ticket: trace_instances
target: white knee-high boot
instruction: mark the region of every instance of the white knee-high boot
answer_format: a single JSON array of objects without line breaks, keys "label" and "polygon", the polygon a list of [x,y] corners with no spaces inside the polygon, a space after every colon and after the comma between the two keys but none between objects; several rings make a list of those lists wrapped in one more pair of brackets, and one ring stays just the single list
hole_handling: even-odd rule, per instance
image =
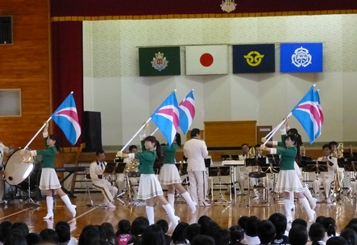
[{"label": "white knee-high boot", "polygon": [[77,206],[73,205],[72,204],[68,196],[69,195],[65,195],[61,197],[61,198],[69,210],[72,213],[73,219],[76,215],[76,207]]},{"label": "white knee-high boot", "polygon": [[154,207],[150,206],[146,206],[146,211],[147,217],[149,221],[149,225],[153,225],[154,223]]},{"label": "white knee-high boot", "polygon": [[284,199],[284,205],[287,221],[289,223],[291,223],[293,219],[292,214],[291,207],[291,203],[290,199]]},{"label": "white knee-high boot", "polygon": [[315,211],[311,209],[309,204],[307,198],[303,197],[304,198],[299,198],[300,201],[307,213],[308,217],[308,222],[312,222],[314,221]]},{"label": "white knee-high boot", "polygon": [[173,194],[168,193],[168,201],[169,203],[172,207],[175,213],[174,203],[175,199],[175,195]]},{"label": "white knee-high boot", "polygon": [[183,193],[181,193],[182,196],[186,201],[190,208],[192,213],[194,213],[196,210],[196,206],[197,204],[193,202],[188,192],[187,191]]},{"label": "white knee-high boot", "polygon": [[305,185],[303,193],[306,198],[308,199],[309,203],[310,203],[311,209],[315,209],[316,207],[317,199],[312,197],[311,193],[308,187],[306,186]]},{"label": "white knee-high boot", "polygon": [[291,210],[292,211],[296,210],[295,209],[294,198],[294,192],[289,192],[289,199]]},{"label": "white knee-high boot", "polygon": [[43,218],[46,219],[53,219],[54,217],[53,210],[53,206],[54,200],[52,196],[46,196],[47,211],[47,215]]},{"label": "white knee-high boot", "polygon": [[175,216],[172,206],[169,204],[165,204],[167,205],[163,205],[163,207],[167,213],[173,225],[176,226],[178,223],[178,218],[179,217]]}]

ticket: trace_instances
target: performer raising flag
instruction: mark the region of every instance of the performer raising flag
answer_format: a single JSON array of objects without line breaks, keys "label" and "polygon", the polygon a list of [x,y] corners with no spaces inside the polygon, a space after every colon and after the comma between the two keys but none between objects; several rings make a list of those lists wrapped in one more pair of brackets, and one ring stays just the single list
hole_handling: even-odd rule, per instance
[{"label": "performer raising flag", "polygon": [[151,120],[155,123],[162,133],[166,139],[170,147],[175,137],[176,132],[179,125],[179,114],[178,103],[176,97],[175,91],[173,91],[167,98],[151,116]]},{"label": "performer raising flag", "polygon": [[184,134],[186,134],[188,131],[190,127],[195,116],[195,100],[193,94],[193,90],[191,90],[188,94],[179,104],[180,119],[179,126]]},{"label": "performer raising flag", "polygon": [[61,129],[70,143],[73,145],[75,145],[77,141],[81,134],[81,128],[79,124],[78,116],[75,101],[72,93],[71,92],[68,96],[62,103],[58,108],[52,115],[53,120]]},{"label": "performer raising flag", "polygon": [[314,91],[315,84],[310,89],[306,94],[295,107],[292,111],[292,113],[295,117],[300,123],[306,132],[309,139],[311,145],[317,137],[318,138],[321,134],[321,128],[324,121],[322,110],[320,105],[320,101],[318,91]]}]

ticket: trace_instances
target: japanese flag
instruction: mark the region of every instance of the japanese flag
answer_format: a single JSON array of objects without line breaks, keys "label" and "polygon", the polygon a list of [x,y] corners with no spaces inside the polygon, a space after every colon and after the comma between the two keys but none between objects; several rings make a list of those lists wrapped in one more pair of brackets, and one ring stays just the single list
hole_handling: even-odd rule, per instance
[{"label": "japanese flag", "polygon": [[186,75],[200,75],[221,74],[228,74],[228,62],[227,51],[228,53],[227,45],[215,45],[211,46],[186,46]]}]

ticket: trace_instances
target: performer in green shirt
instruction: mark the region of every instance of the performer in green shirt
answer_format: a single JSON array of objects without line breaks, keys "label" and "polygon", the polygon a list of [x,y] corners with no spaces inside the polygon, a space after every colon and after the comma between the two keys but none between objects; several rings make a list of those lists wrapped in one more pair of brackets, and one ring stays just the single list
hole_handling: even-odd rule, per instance
[{"label": "performer in green shirt", "polygon": [[173,143],[169,146],[170,145],[165,145],[161,146],[163,154],[163,166],[160,171],[159,180],[162,185],[167,185],[168,191],[168,201],[174,209],[174,200],[175,198],[174,193],[176,188],[180,192],[182,196],[186,201],[190,208],[193,214],[196,210],[196,203],[192,201],[191,197],[187,191],[182,185],[182,181],[179,174],[178,170],[175,164],[175,158],[178,147],[181,147],[181,137],[179,133],[176,133]]},{"label": "performer in green shirt", "polygon": [[303,194],[304,189],[298,176],[295,170],[294,165],[295,159],[297,154],[297,150],[296,146],[297,138],[295,135],[287,135],[285,141],[282,143],[285,145],[281,148],[268,148],[264,145],[261,146],[262,149],[270,151],[270,154],[279,154],[281,157],[280,164],[280,170],[277,181],[276,186],[276,191],[281,193],[282,191],[284,194],[284,204],[287,220],[288,222],[292,222],[292,216],[290,200],[290,191],[296,194],[307,213],[309,222],[313,221],[315,213],[310,207],[309,202]]},{"label": "performer in green shirt", "polygon": [[40,163],[42,170],[39,188],[46,191],[47,214],[43,219],[54,219],[53,209],[53,205],[54,201],[53,196],[54,191],[59,195],[71,213],[73,218],[76,216],[76,206],[72,204],[68,196],[64,193],[62,189],[57,175],[55,171],[55,159],[57,154],[59,150],[59,143],[55,134],[48,135],[48,122],[44,129],[43,134],[45,146],[46,148],[43,150],[33,150],[31,151],[27,150],[23,151],[24,153],[31,154],[31,156],[35,156],[39,155],[42,156],[42,162]]},{"label": "performer in green shirt", "polygon": [[118,157],[129,158],[134,158],[139,160],[140,164],[138,169],[140,174],[139,188],[138,193],[138,199],[145,200],[146,204],[146,211],[147,215],[150,225],[154,224],[154,207],[155,201],[160,202],[170,218],[170,219],[175,227],[178,223],[179,217],[175,216],[173,207],[169,204],[163,195],[163,191],[153,169],[154,163],[156,159],[161,160],[161,149],[160,145],[154,136],[148,136],[141,142],[143,151],[142,153],[134,153],[126,154],[120,151],[117,154]]}]

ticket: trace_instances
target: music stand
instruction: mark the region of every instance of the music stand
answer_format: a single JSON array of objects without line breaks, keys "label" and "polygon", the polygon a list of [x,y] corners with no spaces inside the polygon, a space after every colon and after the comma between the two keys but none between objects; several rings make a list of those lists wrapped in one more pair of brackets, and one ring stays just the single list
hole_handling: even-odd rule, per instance
[{"label": "music stand", "polygon": [[206,168],[210,168],[212,160],[211,158],[206,158],[204,159],[205,165]]},{"label": "music stand", "polygon": [[345,163],[345,159],[343,158],[339,158],[341,159],[337,159],[339,169],[340,168],[344,168]]},{"label": "music stand", "polygon": [[124,173],[124,171],[126,164],[127,163],[123,162],[123,158],[118,158],[114,160],[114,161],[116,165],[114,172],[117,174],[124,174],[124,188],[121,193],[120,193],[116,196],[117,200],[124,204],[124,202],[121,198],[127,191],[127,174]]},{"label": "music stand", "polygon": [[239,160],[239,155],[231,155],[231,159],[234,160]]},{"label": "music stand", "polygon": [[272,163],[272,166],[279,166],[280,160],[280,156],[277,154],[269,154],[267,155],[268,161],[271,165]]},{"label": "music stand", "polygon": [[[222,191],[222,183],[221,176],[230,176],[230,167],[226,166],[221,166],[219,167],[209,167],[209,176],[211,177],[215,176],[219,177],[219,185],[220,187],[219,198],[217,201],[217,203],[229,203],[229,201],[225,199],[223,194]],[[231,191],[230,193],[230,200],[231,198]],[[219,201],[220,200],[222,201]]]}]

